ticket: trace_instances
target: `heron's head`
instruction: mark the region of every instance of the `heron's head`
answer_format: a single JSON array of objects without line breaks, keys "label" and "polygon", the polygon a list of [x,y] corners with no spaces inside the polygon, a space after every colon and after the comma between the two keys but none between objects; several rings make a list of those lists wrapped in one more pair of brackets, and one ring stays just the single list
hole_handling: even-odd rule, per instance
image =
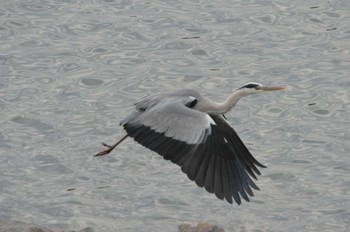
[{"label": "heron's head", "polygon": [[274,86],[270,87],[264,86],[261,84],[253,82],[248,82],[250,83],[246,83],[245,85],[238,89],[243,95],[248,95],[256,93],[258,93],[266,91],[282,90],[286,88],[279,86]]}]

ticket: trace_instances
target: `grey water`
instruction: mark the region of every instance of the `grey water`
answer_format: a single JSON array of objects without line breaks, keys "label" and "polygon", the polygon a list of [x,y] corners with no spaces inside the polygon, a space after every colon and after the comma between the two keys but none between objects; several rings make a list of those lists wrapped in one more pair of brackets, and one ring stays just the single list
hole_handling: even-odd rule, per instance
[{"label": "grey water", "polygon": [[[51,229],[75,230],[90,226],[94,231],[176,231],[179,224],[205,222],[216,224],[228,231],[350,231],[350,0],[309,1],[210,0],[59,0],[1,0],[0,5],[0,220],[14,220],[41,225]],[[266,85],[284,85],[288,90],[246,97],[226,116],[256,158],[269,168],[263,169],[257,183],[260,188],[250,202],[239,206],[222,201],[198,187],[181,172],[180,168],[129,139],[125,141],[108,156],[97,158],[92,156],[103,148],[101,142],[112,143],[125,132],[117,124],[131,109],[137,99],[150,94],[185,88],[194,88],[207,97],[220,102],[233,90],[250,81],[258,82]]]}]

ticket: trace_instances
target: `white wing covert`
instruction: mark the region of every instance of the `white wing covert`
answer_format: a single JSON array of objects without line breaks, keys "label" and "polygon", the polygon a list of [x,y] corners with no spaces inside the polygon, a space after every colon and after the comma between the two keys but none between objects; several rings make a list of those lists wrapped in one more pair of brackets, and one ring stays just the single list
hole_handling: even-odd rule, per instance
[{"label": "white wing covert", "polygon": [[156,132],[161,133],[170,138],[188,143],[189,144],[195,144],[203,142],[203,141],[210,132],[210,124],[215,124],[215,123],[208,114],[188,108],[186,105],[195,100],[193,97],[188,97],[168,102],[160,101],[152,107],[146,109],[135,117],[130,118],[127,123],[136,125],[140,124],[148,127]]}]

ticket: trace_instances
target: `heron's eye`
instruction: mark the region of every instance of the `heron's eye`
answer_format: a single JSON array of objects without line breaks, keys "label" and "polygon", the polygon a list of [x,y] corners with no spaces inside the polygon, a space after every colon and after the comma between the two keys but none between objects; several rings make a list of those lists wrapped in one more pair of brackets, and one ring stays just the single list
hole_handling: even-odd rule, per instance
[{"label": "heron's eye", "polygon": [[193,108],[197,103],[198,101],[199,100],[195,99],[192,101],[187,103],[186,106],[189,108]]}]

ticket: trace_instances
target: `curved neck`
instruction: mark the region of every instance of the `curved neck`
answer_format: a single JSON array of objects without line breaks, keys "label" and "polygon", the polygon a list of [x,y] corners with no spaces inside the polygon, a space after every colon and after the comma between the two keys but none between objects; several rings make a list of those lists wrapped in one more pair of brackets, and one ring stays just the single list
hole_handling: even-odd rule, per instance
[{"label": "curved neck", "polygon": [[246,92],[239,89],[228,96],[224,102],[220,103],[212,102],[213,101],[208,101],[205,108],[205,112],[209,113],[218,114],[222,114],[228,112],[238,101],[241,97],[248,95]]}]

